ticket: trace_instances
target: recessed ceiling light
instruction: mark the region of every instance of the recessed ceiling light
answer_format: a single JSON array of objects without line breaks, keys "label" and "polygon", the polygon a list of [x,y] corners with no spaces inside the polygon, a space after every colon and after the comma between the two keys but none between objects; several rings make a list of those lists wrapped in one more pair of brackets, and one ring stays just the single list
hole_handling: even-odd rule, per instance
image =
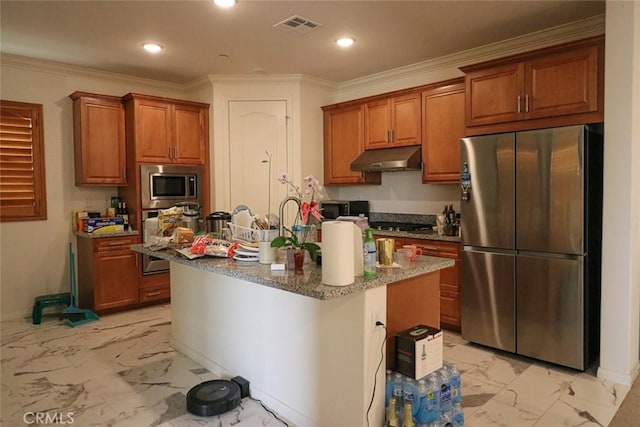
[{"label": "recessed ceiling light", "polygon": [[228,8],[234,6],[237,2],[237,0],[213,0],[214,3],[218,6],[224,8]]},{"label": "recessed ceiling light", "polygon": [[152,53],[156,53],[160,52],[163,48],[164,47],[160,45],[155,43],[143,43],[142,46],[146,51]]},{"label": "recessed ceiling light", "polygon": [[348,47],[352,45],[355,41],[355,39],[351,37],[343,37],[336,40],[336,44],[341,47]]}]

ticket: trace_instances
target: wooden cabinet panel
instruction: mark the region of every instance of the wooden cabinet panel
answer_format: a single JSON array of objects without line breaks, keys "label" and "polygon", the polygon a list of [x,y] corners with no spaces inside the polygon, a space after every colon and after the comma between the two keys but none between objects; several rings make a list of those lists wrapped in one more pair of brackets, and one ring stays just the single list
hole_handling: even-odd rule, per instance
[{"label": "wooden cabinet panel", "polygon": [[74,129],[75,185],[126,185],[126,173],[125,118],[123,106],[119,97],[100,95],[81,92],[75,92],[69,96],[73,101]]},{"label": "wooden cabinet panel", "polygon": [[349,184],[380,184],[381,176],[379,172],[366,173],[351,171],[350,165],[364,150],[364,108],[362,104],[356,104],[337,108],[325,109],[324,114],[324,185]]},{"label": "wooden cabinet panel", "polygon": [[598,107],[598,79],[598,53],[595,45],[587,48],[578,49],[547,56],[526,62],[525,75],[527,79],[527,93],[530,97],[529,103],[524,106],[527,119],[596,111]]},{"label": "wooden cabinet panel", "polygon": [[138,236],[107,237],[93,238],[78,236],[78,289],[80,306],[93,309],[98,312],[131,307],[138,302],[139,255],[129,249],[130,245],[137,243]]},{"label": "wooden cabinet panel", "polygon": [[395,238],[396,249],[405,244],[414,244],[422,249],[422,255],[441,257],[454,259],[454,266],[440,270],[439,280],[440,298],[440,322],[442,327],[453,330],[459,331],[461,326],[460,287],[460,244],[456,242],[405,238]]},{"label": "wooden cabinet panel", "polygon": [[136,254],[130,250],[123,250],[98,253],[95,258],[96,267],[94,291],[94,308],[99,311],[109,309],[135,304],[138,300],[137,269]]},{"label": "wooden cabinet panel", "polygon": [[205,156],[205,143],[206,137],[205,120],[205,112],[202,108],[178,104],[175,107],[175,120],[174,125],[175,133],[174,153],[173,159],[174,163],[187,164],[204,164]]},{"label": "wooden cabinet panel", "polygon": [[390,142],[391,118],[391,108],[389,99],[383,99],[381,100],[373,101],[366,104],[365,109],[365,149],[385,148],[389,147]]},{"label": "wooden cabinet panel", "polygon": [[135,135],[136,159],[139,162],[156,163],[171,163],[172,137],[172,131],[171,106],[166,103],[143,99],[136,102],[135,121]]},{"label": "wooden cabinet panel", "polygon": [[394,146],[407,146],[420,144],[421,138],[421,96],[419,92],[371,101],[365,104],[365,149],[388,148]]},{"label": "wooden cabinet panel", "polygon": [[165,286],[159,286],[161,287],[149,288],[140,289],[139,299],[141,303],[150,302],[150,301],[167,300],[170,298],[170,288]]},{"label": "wooden cabinet panel", "polygon": [[465,136],[465,91],[464,80],[460,79],[455,81],[444,82],[442,86],[433,88],[422,92],[422,150],[423,170],[422,179],[423,183],[438,182],[459,182],[460,176],[460,139]]},{"label": "wooden cabinet panel", "polygon": [[461,68],[465,72],[466,90],[466,117],[467,135],[501,132],[599,122],[604,120],[603,108],[604,36],[587,39]]},{"label": "wooden cabinet panel", "polygon": [[441,298],[439,298],[439,271],[403,280],[387,286],[387,322],[386,326],[387,344],[386,348],[387,354],[387,369],[395,369],[395,334],[418,324],[423,324],[440,328],[440,318],[438,314],[441,309]]},{"label": "wooden cabinet panel", "polygon": [[154,301],[158,301],[162,300],[166,301],[170,299],[170,273],[159,273],[161,274],[143,275],[140,280],[140,295],[139,293],[140,303],[144,303]]},{"label": "wooden cabinet panel", "polygon": [[173,164],[205,164],[208,150],[208,105],[199,103],[135,94],[128,94],[122,99],[126,102],[127,130],[127,136],[135,147],[135,161],[140,163]]},{"label": "wooden cabinet panel", "polygon": [[465,77],[466,81],[466,125],[470,126],[519,120],[523,118],[519,105],[520,97],[524,90],[524,63],[516,63],[492,67],[467,73]]}]

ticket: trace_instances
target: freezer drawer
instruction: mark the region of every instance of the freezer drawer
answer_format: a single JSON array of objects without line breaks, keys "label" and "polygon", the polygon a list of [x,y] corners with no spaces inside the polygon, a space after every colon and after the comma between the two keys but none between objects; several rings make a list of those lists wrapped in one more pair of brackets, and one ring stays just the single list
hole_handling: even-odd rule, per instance
[{"label": "freezer drawer", "polygon": [[517,257],[517,353],[523,355],[577,369],[585,370],[584,300],[583,257],[556,258],[522,254]]},{"label": "freezer drawer", "polygon": [[461,306],[462,310],[461,323],[461,333],[463,338],[473,342],[508,351],[515,352],[516,347],[515,332],[515,253],[505,253],[487,252],[466,248],[462,251],[461,268]]}]

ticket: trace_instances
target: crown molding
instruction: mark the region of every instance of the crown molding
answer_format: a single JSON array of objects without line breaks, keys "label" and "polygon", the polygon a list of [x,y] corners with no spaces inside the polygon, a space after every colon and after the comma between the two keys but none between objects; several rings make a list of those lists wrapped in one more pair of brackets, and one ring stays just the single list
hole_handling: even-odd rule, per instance
[{"label": "crown molding", "polygon": [[62,75],[84,78],[89,78],[118,80],[124,82],[151,85],[164,88],[176,90],[183,90],[185,85],[181,84],[157,80],[141,78],[119,73],[104,71],[87,67],[84,67],[57,62],[18,55],[3,53],[0,56],[0,62],[3,66]]},{"label": "crown molding", "polygon": [[377,85],[402,79],[410,78],[442,70],[446,70],[498,58],[595,36],[605,34],[605,15],[600,15],[567,24],[550,28],[505,40],[414,64],[381,72],[337,84],[339,91],[351,91],[375,84]]},{"label": "crown molding", "polygon": [[335,90],[338,86],[336,83],[303,74],[244,74],[242,75],[208,75],[208,80],[211,84],[228,83],[257,83],[280,84],[298,84],[302,82]]}]

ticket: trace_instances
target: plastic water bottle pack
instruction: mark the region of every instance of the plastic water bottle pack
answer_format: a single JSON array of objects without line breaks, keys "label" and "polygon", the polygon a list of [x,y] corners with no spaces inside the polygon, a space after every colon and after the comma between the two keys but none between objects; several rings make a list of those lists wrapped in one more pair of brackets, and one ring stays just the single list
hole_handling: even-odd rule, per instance
[{"label": "plastic water bottle pack", "polygon": [[464,425],[464,415],[461,405],[462,392],[460,372],[454,364],[445,364],[442,368],[418,380],[407,377],[397,372],[387,371],[385,392],[386,416],[385,427],[459,427]]}]

